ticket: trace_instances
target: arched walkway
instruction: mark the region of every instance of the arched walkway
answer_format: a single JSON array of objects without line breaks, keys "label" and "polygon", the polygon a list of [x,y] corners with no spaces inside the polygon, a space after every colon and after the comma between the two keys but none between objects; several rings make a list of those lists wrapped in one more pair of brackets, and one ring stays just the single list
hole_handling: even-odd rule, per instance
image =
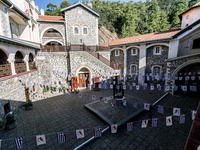
[{"label": "arched walkway", "polygon": [[7,64],[7,60],[8,58],[6,54],[5,52],[4,54],[4,51],[0,49],[0,65],[5,64]]},{"label": "arched walkway", "polygon": [[15,55],[15,69],[16,73],[26,72],[27,70],[26,69],[26,65],[24,61],[24,57],[22,53],[19,51],[17,51]]},{"label": "arched walkway", "polygon": [[79,68],[78,75],[79,80],[78,78],[79,88],[84,88],[88,87],[88,84],[90,84],[90,80],[89,79],[91,75],[89,69],[85,67],[82,67],[80,70]]}]

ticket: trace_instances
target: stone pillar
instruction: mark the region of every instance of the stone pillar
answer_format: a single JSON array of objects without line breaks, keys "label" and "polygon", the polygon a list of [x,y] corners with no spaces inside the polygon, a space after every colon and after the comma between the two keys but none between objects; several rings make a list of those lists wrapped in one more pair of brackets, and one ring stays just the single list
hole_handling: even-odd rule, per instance
[{"label": "stone pillar", "polygon": [[29,55],[25,55],[24,60],[26,64],[26,70],[29,71],[30,71],[29,64]]},{"label": "stone pillar", "polygon": [[127,53],[126,48],[127,47],[123,46],[124,58],[124,81],[126,81],[126,77],[125,79],[127,72]]},{"label": "stone pillar", "polygon": [[10,53],[7,61],[11,64],[11,67],[12,75],[15,75],[16,74],[15,67],[15,53]]},{"label": "stone pillar", "polygon": [[[142,76],[145,75],[146,63],[146,44],[141,44],[140,46],[139,61],[139,75],[138,79],[139,83],[143,84],[144,83],[143,78]],[[141,73],[141,77],[140,75]]]}]

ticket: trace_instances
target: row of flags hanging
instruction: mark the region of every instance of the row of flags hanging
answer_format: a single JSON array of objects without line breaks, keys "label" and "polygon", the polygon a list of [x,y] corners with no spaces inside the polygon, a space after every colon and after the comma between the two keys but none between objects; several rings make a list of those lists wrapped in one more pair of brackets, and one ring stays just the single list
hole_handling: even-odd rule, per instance
[{"label": "row of flags hanging", "polygon": [[[174,108],[173,110],[173,116],[172,116],[166,116],[165,118],[166,122],[166,126],[172,126],[173,124],[173,117],[174,116],[179,116],[179,124],[184,124],[186,119],[186,115],[184,114],[180,114],[180,110],[178,108]],[[152,118],[153,119],[140,120],[141,124],[141,128],[147,128],[148,124],[151,127],[157,127],[158,125],[158,120],[162,118]],[[47,137],[43,134],[41,135],[36,135],[36,142],[37,146],[46,144],[47,143],[46,138]],[[58,132],[56,133],[57,137],[57,142],[60,144],[62,144],[66,142],[66,133],[64,132]],[[17,149],[23,149],[23,143],[24,137],[20,137],[18,138],[14,138],[14,141]],[[94,132],[94,138],[97,138],[102,136],[102,127],[98,126],[93,128]],[[77,129],[76,131],[76,135],[77,139],[80,139],[85,137],[84,129]],[[130,122],[126,123],[127,128],[127,132],[129,132],[133,130],[134,126],[133,122]],[[118,129],[118,125],[117,124],[113,124],[112,126],[111,124],[111,133],[113,134],[117,133]],[[193,118],[191,119],[194,120],[196,113],[196,111],[193,111],[192,114]],[[0,149],[1,147],[1,142],[4,140],[0,140]],[[140,121],[136,121],[134,122],[138,122]],[[177,112],[178,110],[178,114]]]}]

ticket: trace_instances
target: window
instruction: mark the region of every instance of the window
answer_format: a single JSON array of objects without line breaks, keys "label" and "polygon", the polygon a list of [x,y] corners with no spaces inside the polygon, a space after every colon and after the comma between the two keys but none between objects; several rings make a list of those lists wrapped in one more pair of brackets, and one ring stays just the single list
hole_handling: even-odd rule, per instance
[{"label": "window", "polygon": [[161,48],[162,47],[158,46],[156,47],[155,47],[154,51],[154,55],[161,55]]},{"label": "window", "polygon": [[115,50],[115,56],[119,56],[120,55],[120,51],[119,50]]},{"label": "window", "polygon": [[78,27],[75,27],[74,30],[74,34],[79,34],[79,32]]},{"label": "window", "polygon": [[161,67],[159,66],[153,66],[152,73],[153,71],[153,75],[160,75],[161,73]]},{"label": "window", "polygon": [[88,34],[88,31],[86,27],[84,27],[83,30],[83,34]]},{"label": "window", "polygon": [[137,69],[136,65],[132,64],[130,67],[130,73],[131,75],[136,74],[137,71],[135,70]]},{"label": "window", "polygon": [[131,55],[137,55],[137,49],[131,49]]},{"label": "window", "polygon": [[193,44],[192,49],[199,49],[200,47],[200,38],[196,39],[193,41]]}]

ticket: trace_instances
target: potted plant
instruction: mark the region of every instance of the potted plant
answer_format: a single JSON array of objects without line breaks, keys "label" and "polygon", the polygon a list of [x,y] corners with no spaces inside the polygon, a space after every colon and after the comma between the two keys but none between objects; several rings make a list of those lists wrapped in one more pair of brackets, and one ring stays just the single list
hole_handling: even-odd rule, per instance
[{"label": "potted plant", "polygon": [[22,106],[24,106],[26,110],[31,110],[33,107],[33,105],[30,99]]},{"label": "potted plant", "polygon": [[14,117],[14,114],[11,112],[9,112],[6,116],[6,120],[5,129],[9,129],[7,130],[15,128],[16,126],[15,121],[16,121]]},{"label": "potted plant", "polygon": [[48,93],[48,89],[46,88],[43,89],[43,93],[44,95],[47,91]]}]

